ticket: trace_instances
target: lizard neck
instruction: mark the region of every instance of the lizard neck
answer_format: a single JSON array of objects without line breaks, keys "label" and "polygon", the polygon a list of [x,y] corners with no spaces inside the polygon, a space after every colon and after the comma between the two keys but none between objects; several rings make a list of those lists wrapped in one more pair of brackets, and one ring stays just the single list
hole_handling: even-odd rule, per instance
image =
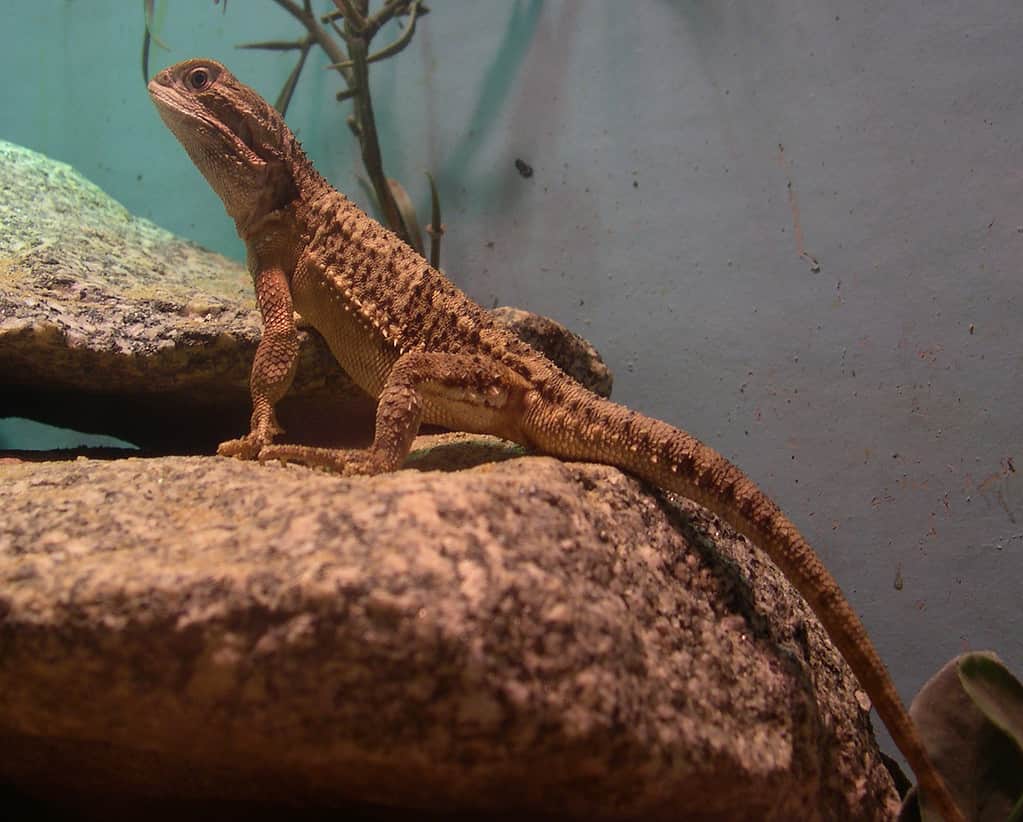
[{"label": "lizard neck", "polygon": [[327,180],[318,172],[307,156],[296,138],[289,132],[287,136],[291,144],[288,151],[290,175],[294,185],[297,201],[304,205],[311,205],[328,198],[335,194],[335,190]]},{"label": "lizard neck", "polygon": [[286,212],[304,211],[310,206],[330,198],[335,191],[311,163],[297,139],[281,121],[277,152],[279,159],[268,166],[264,183],[247,198],[223,197],[228,213],[235,221],[237,232],[251,248],[251,243],[269,228],[280,223],[280,216]]},{"label": "lizard neck", "polygon": [[247,252],[247,267],[254,278],[259,272],[269,269],[279,270],[290,277],[308,240],[303,234],[292,203],[285,207],[269,213],[251,221],[243,228],[239,222],[238,231],[245,244]]}]

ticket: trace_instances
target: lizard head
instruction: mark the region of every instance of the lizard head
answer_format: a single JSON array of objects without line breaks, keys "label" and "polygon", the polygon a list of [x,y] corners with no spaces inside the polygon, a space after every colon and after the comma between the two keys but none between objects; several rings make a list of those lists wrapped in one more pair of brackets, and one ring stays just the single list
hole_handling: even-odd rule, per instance
[{"label": "lizard head", "polygon": [[237,80],[221,63],[208,59],[190,59],[160,71],[148,85],[148,91],[163,121],[181,143],[197,167],[223,202],[229,214],[237,221],[240,233],[249,224],[295,199],[297,191],[293,173],[297,156],[302,150],[279,114],[254,91]]}]

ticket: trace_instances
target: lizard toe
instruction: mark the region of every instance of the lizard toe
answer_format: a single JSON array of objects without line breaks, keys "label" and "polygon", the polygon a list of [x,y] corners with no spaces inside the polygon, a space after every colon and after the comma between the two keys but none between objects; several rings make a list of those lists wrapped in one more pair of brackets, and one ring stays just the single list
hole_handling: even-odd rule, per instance
[{"label": "lizard toe", "polygon": [[245,460],[255,459],[259,454],[263,446],[262,443],[250,437],[243,437],[236,439],[230,440],[220,443],[217,449],[217,454],[221,456],[232,457]]}]

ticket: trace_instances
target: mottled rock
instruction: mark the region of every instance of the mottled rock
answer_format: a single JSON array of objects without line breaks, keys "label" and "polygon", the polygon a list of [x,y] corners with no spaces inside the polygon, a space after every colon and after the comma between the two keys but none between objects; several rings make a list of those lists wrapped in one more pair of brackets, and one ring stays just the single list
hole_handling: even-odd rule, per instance
[{"label": "mottled rock", "polygon": [[584,338],[570,331],[553,319],[512,307],[500,307],[493,309],[492,314],[531,346],[543,352],[569,374],[599,396],[610,397],[613,385],[613,375],[594,346]]},{"label": "mottled rock", "polygon": [[[114,435],[154,452],[208,452],[246,429],[249,413],[248,374],[261,329],[248,274],[241,265],[184,240],[131,213],[71,168],[30,150],[0,140],[0,383],[0,416],[23,416],[88,432]],[[370,434],[373,404],[340,370],[317,332],[302,330],[300,363],[294,386],[278,408],[282,422],[309,443],[348,444]],[[583,343],[546,318],[516,315],[514,327],[546,346],[545,352],[584,381],[610,385],[602,361],[581,354]]]},{"label": "mottled rock", "polygon": [[[193,457],[37,464],[0,463],[0,780],[30,794],[72,796],[85,807],[97,797],[269,801],[402,809],[370,818],[419,819],[422,811],[604,819],[888,819],[898,806],[850,673],[800,598],[764,556],[692,504],[658,498],[614,468],[523,457],[448,473],[409,470],[374,478],[344,479],[300,468]],[[442,447],[415,456],[422,468],[444,464],[459,447],[450,436]],[[514,454],[477,444],[477,459]]]}]

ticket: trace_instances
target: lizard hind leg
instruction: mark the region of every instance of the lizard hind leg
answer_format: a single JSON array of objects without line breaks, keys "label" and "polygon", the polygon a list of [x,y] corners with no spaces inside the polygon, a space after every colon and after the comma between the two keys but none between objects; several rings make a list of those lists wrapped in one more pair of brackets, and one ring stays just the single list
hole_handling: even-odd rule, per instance
[{"label": "lizard hind leg", "polygon": [[296,445],[264,445],[259,452],[259,461],[278,460],[325,468],[343,475],[378,474],[400,469],[422,422],[434,423],[453,430],[492,434],[523,442],[519,425],[526,396],[531,386],[528,380],[501,363],[482,355],[414,351],[403,354],[392,366],[378,400],[373,444],[365,449],[335,449]]}]

